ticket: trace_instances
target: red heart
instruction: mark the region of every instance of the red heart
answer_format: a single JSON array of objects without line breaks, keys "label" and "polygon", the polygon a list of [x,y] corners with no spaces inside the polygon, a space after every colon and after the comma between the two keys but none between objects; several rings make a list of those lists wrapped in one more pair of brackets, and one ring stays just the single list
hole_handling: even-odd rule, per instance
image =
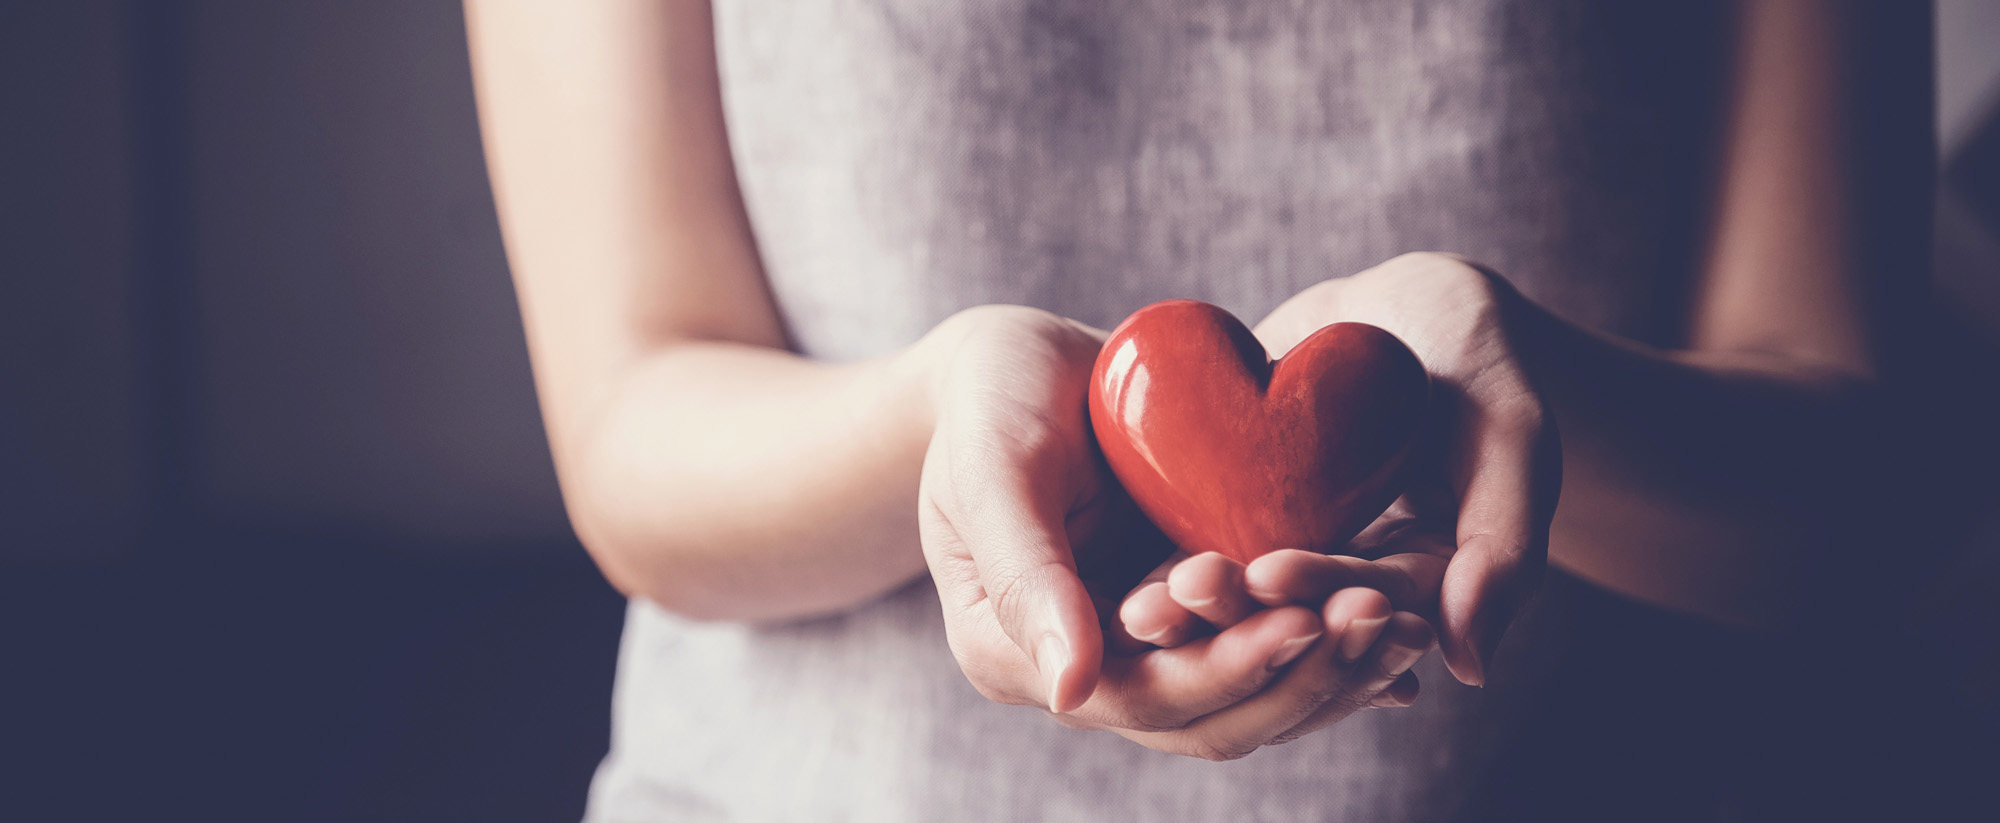
[{"label": "red heart", "polygon": [[1429,398],[1429,376],[1417,357],[1392,334],[1364,323],[1338,323],[1318,330],[1274,363],[1247,327],[1223,309],[1193,300],[1172,300],[1146,306],[1113,331],[1095,364],[1089,401],[1094,433],[1115,475],[1143,511],[1186,552],[1217,551],[1243,562],[1281,548],[1338,551],[1400,494],[1400,469],[1421,429]]}]

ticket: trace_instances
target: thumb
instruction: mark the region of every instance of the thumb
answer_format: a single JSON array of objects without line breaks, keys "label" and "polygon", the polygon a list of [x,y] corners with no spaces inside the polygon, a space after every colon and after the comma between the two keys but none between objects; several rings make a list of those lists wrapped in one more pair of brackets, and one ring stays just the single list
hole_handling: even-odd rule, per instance
[{"label": "thumb", "polygon": [[955,570],[939,584],[956,590],[947,612],[986,608],[1004,633],[1037,670],[1047,707],[1061,713],[1080,707],[1094,690],[1101,666],[1104,642],[1095,605],[1077,570],[1067,526],[1067,484],[1040,481],[1053,467],[1034,467],[1033,451],[998,447],[1012,437],[952,438],[957,448],[934,449],[930,459],[939,463],[926,472],[930,518],[947,532],[936,544],[949,562],[932,564]]},{"label": "thumb", "polygon": [[1561,483],[1561,453],[1555,430],[1539,408],[1531,413],[1503,415],[1475,412],[1468,422],[1461,457],[1471,469],[1460,494],[1456,540],[1458,547],[1447,567],[1439,598],[1440,646],[1451,672],[1467,685],[1482,685],[1502,634],[1539,583],[1546,565],[1549,529]]},{"label": "thumb", "polygon": [[[990,576],[982,571],[982,584],[986,586],[1004,631],[1033,662],[1044,683],[1046,703],[1051,711],[1066,712],[1081,706],[1095,689],[1102,657],[1103,639],[1095,608],[1082,582],[1065,563],[1039,563],[1019,571],[998,571]],[[1053,546],[1031,548],[1033,553],[1044,553]]]}]

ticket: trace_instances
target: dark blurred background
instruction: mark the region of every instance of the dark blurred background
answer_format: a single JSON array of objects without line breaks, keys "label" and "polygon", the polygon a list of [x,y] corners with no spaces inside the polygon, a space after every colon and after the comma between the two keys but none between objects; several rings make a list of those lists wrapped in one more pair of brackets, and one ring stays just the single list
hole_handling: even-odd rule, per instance
[{"label": "dark blurred background", "polygon": [[0,752],[0,820],[575,820],[608,738],[610,683],[624,606],[573,539],[564,517],[540,421],[482,159],[459,6],[454,2],[0,2],[0,476]]},{"label": "dark blurred background", "polygon": [[[623,603],[592,567],[566,526],[542,431],[482,160],[457,2],[52,1],[0,3],[0,444],[0,817],[9,820],[575,820],[607,738],[610,686]],[[1939,4],[1940,133],[1947,160],[1939,199],[1938,282],[1950,305],[1989,341],[2000,340],[2000,2],[1948,0]],[[1989,710],[2000,679],[2000,524],[1989,515],[1984,537],[1956,566],[1932,604],[1942,687]]]}]

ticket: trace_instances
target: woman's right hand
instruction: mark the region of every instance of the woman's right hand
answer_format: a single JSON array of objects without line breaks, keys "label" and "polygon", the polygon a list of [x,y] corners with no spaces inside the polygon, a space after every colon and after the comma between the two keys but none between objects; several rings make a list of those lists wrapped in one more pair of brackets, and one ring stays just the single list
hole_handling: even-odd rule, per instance
[{"label": "woman's right hand", "polygon": [[1277,741],[1329,705],[1366,706],[1395,681],[1384,658],[1431,645],[1429,626],[1389,620],[1386,601],[1361,597],[1338,599],[1322,611],[1295,606],[1265,609],[1213,635],[1181,645],[1108,658],[1100,616],[1078,572],[1072,549],[1099,535],[1120,493],[1093,448],[1084,398],[1104,332],[1038,310],[992,305],[962,312],[939,326],[923,344],[931,354],[934,431],[921,474],[919,513],[924,553],[941,598],[950,648],[973,686],[993,701],[1042,707],[1070,727],[1110,730],[1156,750],[1216,760],[1234,759]]}]

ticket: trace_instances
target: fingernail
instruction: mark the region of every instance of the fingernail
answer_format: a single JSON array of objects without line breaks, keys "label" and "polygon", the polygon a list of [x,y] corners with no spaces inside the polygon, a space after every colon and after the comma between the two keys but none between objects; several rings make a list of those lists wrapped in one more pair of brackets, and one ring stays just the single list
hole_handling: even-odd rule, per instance
[{"label": "fingernail", "polygon": [[1409,704],[1403,702],[1398,698],[1387,692],[1382,692],[1370,700],[1370,707],[1387,709],[1400,708],[1407,708]]},{"label": "fingernail", "polygon": [[1481,641],[1477,649],[1476,660],[1478,671],[1476,677],[1478,682],[1474,685],[1483,686],[1492,661],[1496,654],[1506,627],[1503,623],[1496,629],[1481,632]]},{"label": "fingernail", "polygon": [[1336,654],[1342,664],[1351,664],[1362,657],[1379,636],[1381,627],[1385,626],[1389,619],[1387,616],[1378,618],[1355,619],[1350,621],[1343,633]]},{"label": "fingernail", "polygon": [[1483,687],[1487,668],[1493,653],[1492,645],[1485,642],[1477,642],[1470,645],[1470,655],[1471,671],[1467,672],[1466,676],[1459,678],[1467,685],[1475,687]]},{"label": "fingernail", "polygon": [[1427,649],[1414,649],[1399,645],[1392,645],[1383,651],[1382,662],[1383,670],[1392,676],[1398,676],[1407,671],[1426,653]]},{"label": "fingernail", "polygon": [[1253,580],[1246,570],[1244,577],[1244,583],[1245,591],[1254,599],[1264,602],[1280,601],[1286,599],[1285,592],[1279,588],[1271,586],[1268,581]]},{"label": "fingernail", "polygon": [[1511,625],[1511,620],[1506,617],[1518,609],[1523,597],[1509,597],[1505,602],[1512,607],[1498,615],[1490,615],[1484,620],[1475,621],[1471,628],[1472,634],[1470,646],[1472,661],[1476,669],[1471,685],[1483,686],[1491,672],[1493,663],[1504,638]]},{"label": "fingernail", "polygon": [[1165,647],[1168,642],[1175,639],[1175,627],[1167,626],[1147,634],[1141,634],[1128,630],[1136,640],[1157,646]]},{"label": "fingernail", "polygon": [[1147,627],[1143,624],[1137,625],[1127,622],[1125,626],[1125,631],[1134,638],[1142,641],[1151,642],[1156,637],[1165,631],[1165,627]]},{"label": "fingernail", "polygon": [[1044,637],[1037,647],[1036,664],[1048,682],[1046,695],[1051,711],[1064,712],[1074,707],[1058,705],[1058,695],[1062,674],[1072,661],[1067,643],[1059,635],[1049,634]]},{"label": "fingernail", "polygon": [[1322,632],[1310,635],[1291,639],[1280,645],[1267,663],[1267,667],[1274,670],[1282,667],[1296,660],[1315,641],[1322,636]]}]

